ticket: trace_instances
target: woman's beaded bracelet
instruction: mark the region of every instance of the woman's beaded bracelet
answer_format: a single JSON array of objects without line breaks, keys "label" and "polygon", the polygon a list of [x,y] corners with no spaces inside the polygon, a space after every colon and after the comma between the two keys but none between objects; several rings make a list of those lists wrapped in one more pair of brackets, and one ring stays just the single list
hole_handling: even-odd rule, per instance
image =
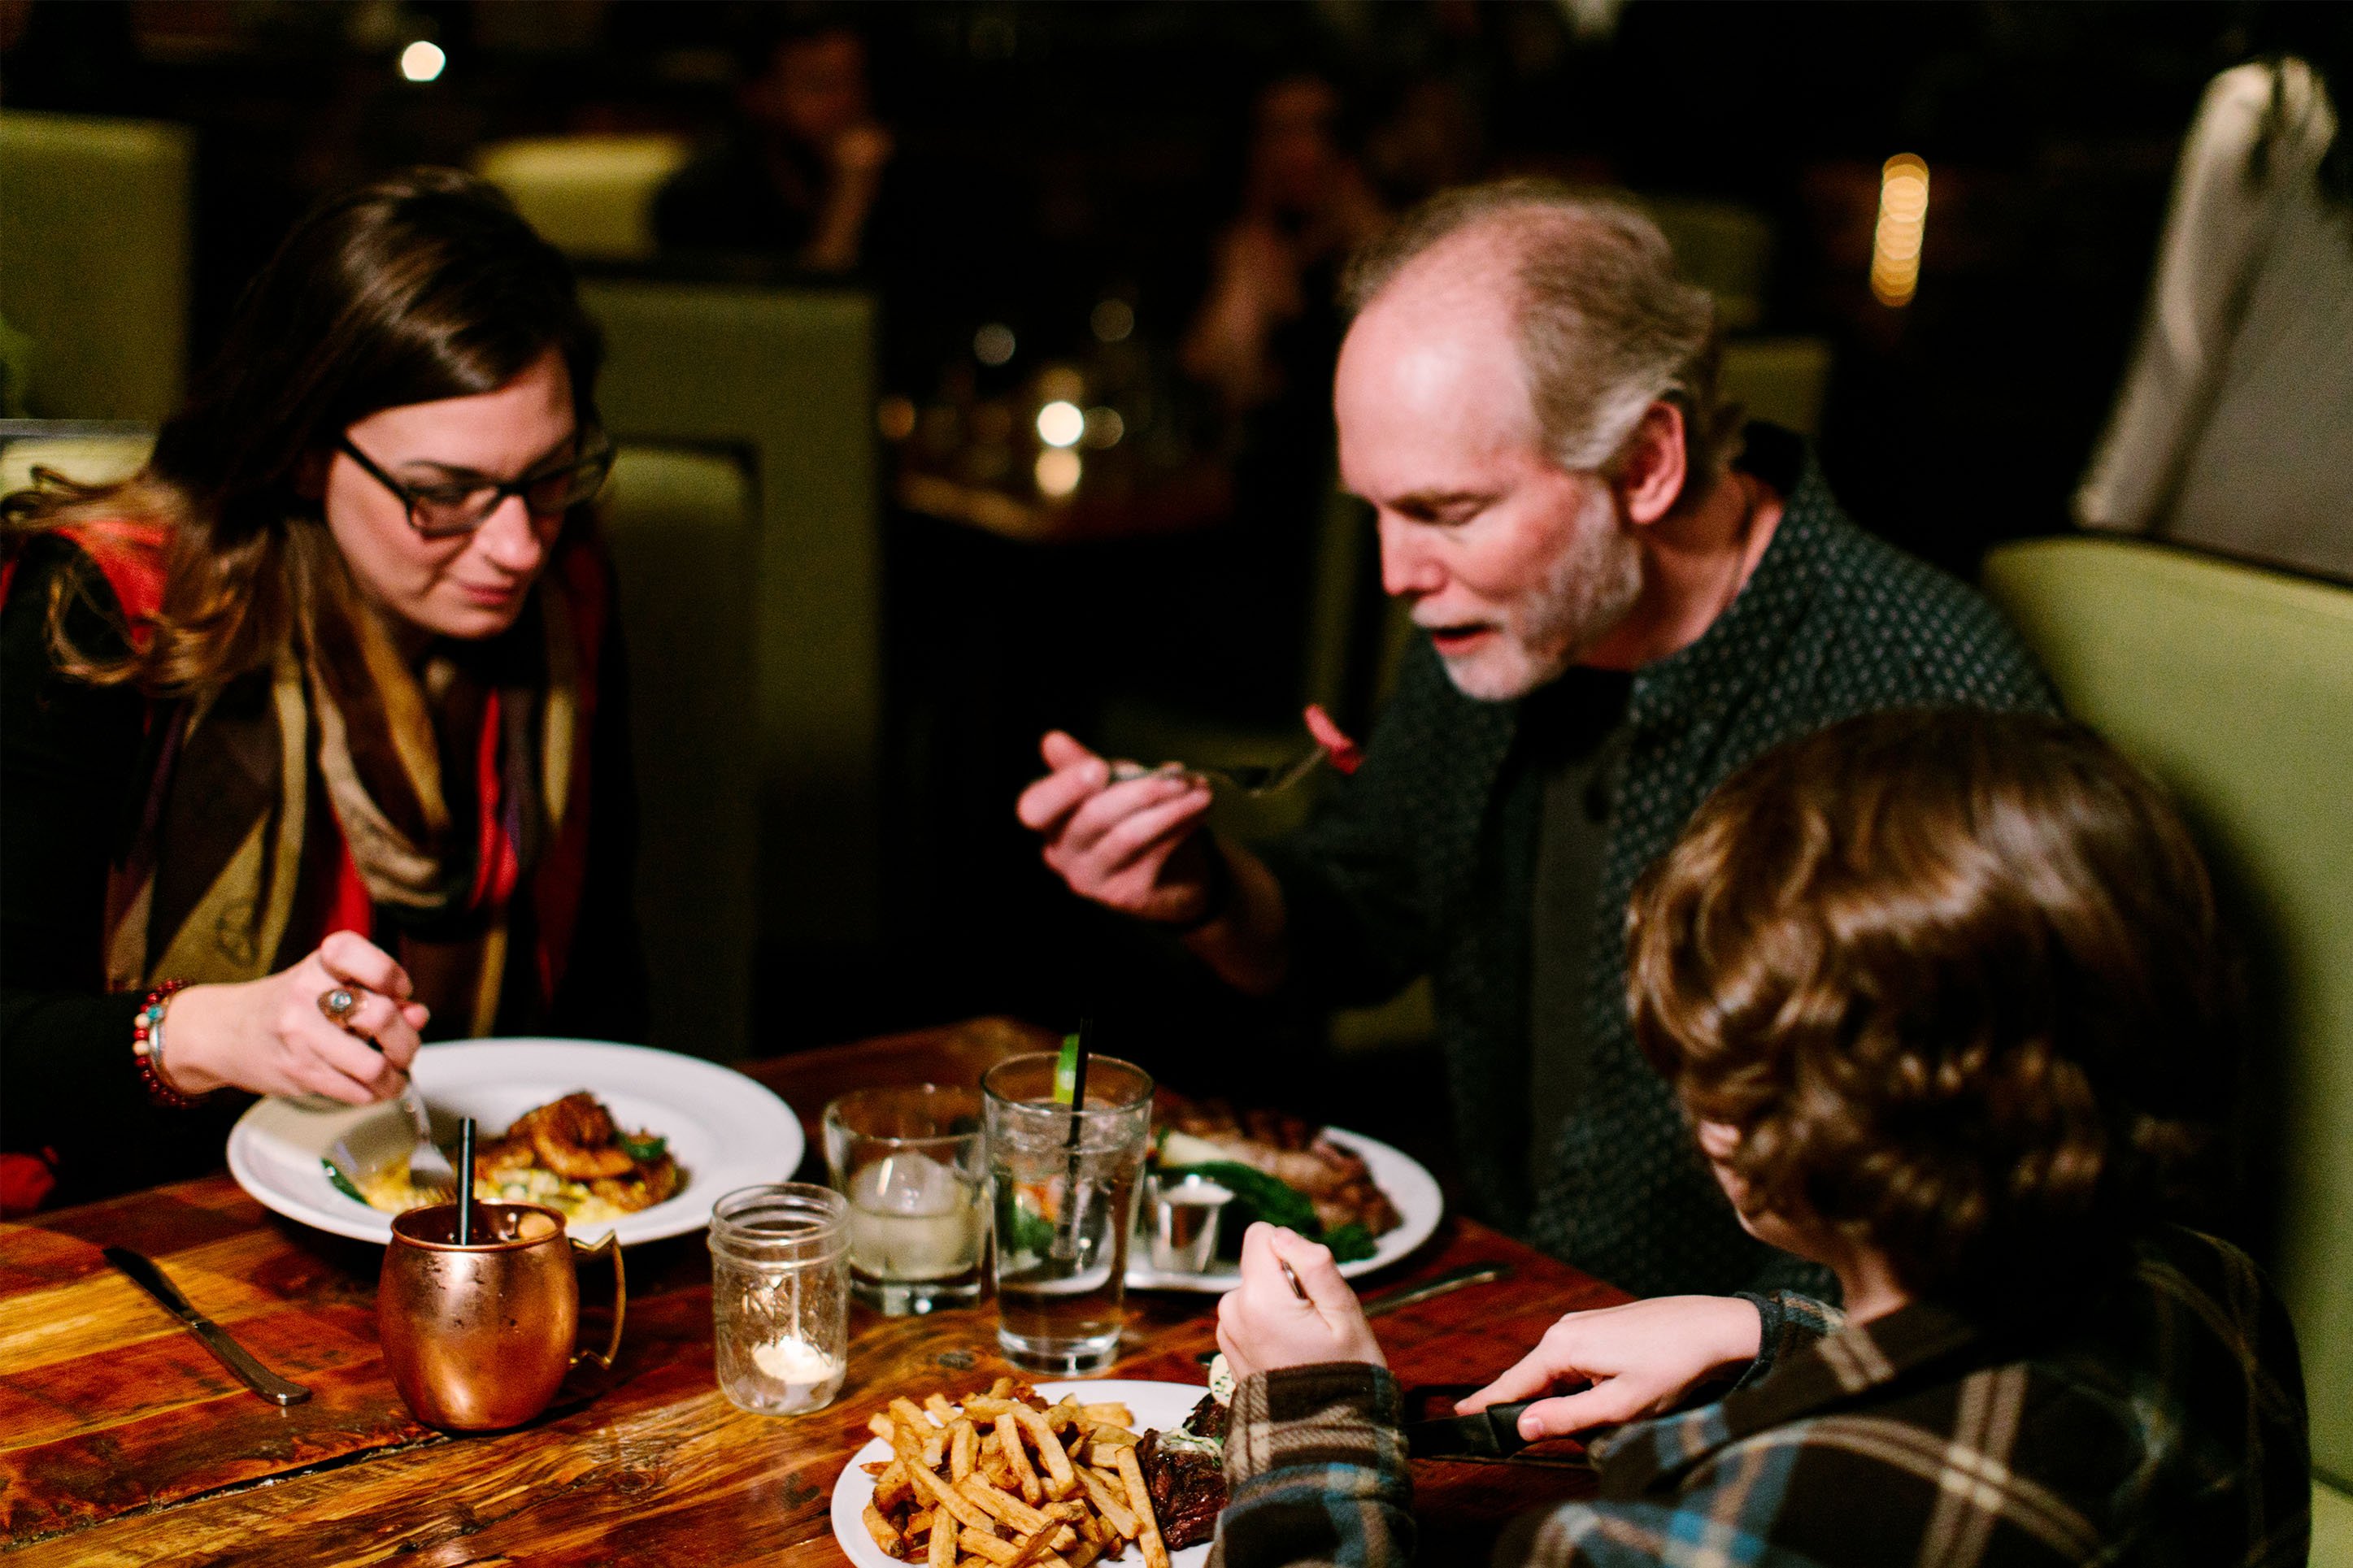
[{"label": "woman's beaded bracelet", "polygon": [[137,1072],[151,1099],[159,1105],[174,1110],[191,1109],[202,1102],[209,1095],[188,1095],[171,1084],[161,1068],[164,1016],[171,995],[191,984],[184,979],[165,980],[148,993],[134,1018],[132,1050]]}]

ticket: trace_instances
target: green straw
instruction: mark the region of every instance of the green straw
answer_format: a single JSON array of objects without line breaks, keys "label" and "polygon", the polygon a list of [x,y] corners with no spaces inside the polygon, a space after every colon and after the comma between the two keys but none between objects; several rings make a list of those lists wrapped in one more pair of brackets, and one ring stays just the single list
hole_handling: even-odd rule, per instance
[{"label": "green straw", "polygon": [[1054,1074],[1053,1104],[1072,1110],[1065,1145],[1067,1150],[1066,1184],[1060,1222],[1052,1247],[1052,1256],[1065,1262],[1075,1258],[1077,1251],[1076,1222],[1078,1215],[1084,1103],[1092,1019],[1082,1017],[1078,1032],[1064,1037]]}]

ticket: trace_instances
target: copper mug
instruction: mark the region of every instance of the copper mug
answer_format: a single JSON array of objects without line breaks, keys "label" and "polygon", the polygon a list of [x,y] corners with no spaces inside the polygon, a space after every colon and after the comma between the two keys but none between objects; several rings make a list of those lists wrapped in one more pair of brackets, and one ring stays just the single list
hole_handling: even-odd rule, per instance
[{"label": "copper mug", "polygon": [[[496,1430],[521,1425],[545,1409],[568,1370],[584,1359],[608,1370],[620,1344],[627,1289],[617,1237],[610,1234],[593,1247],[566,1236],[563,1216],[537,1205],[477,1203],[473,1206],[473,1241],[457,1245],[455,1204],[415,1208],[395,1218],[380,1277],[378,1315],[382,1351],[400,1394],[419,1420],[437,1428],[458,1431]],[[610,1254],[616,1286],[611,1339],[603,1352],[575,1347],[580,1310],[575,1255]]]}]

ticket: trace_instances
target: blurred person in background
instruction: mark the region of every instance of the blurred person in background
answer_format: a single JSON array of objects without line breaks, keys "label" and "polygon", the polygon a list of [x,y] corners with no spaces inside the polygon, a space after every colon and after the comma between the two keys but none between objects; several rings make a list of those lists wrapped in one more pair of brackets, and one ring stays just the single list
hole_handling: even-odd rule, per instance
[{"label": "blurred person in background", "polygon": [[2353,149],[2341,126],[2342,94],[2353,59],[2353,13],[2339,5],[2273,5],[2263,19],[2286,47],[2222,73],[2209,85],[2181,154],[2141,335],[2105,434],[2073,500],[2084,527],[2173,539],[2353,581]]},{"label": "blurred person in background", "polygon": [[[1776,1568],[1873,1568],[1912,1561],[1969,1568],[2097,1563],[2301,1568],[2311,1531],[2306,1411],[2292,1321],[2253,1261],[2228,1243],[2168,1222],[2185,1193],[2209,1192],[2237,1012],[2208,875],[2177,813],[2130,765],[2089,732],[2038,716],[1919,711],[1862,715],[1767,753],[1715,793],[1637,890],[1628,922],[1633,1030],[1692,1122],[1683,1138],[1755,1232],[1836,1272],[1845,1310],[1788,1293],[1747,1300],[1690,1295],[1568,1314],[1463,1410],[1533,1399],[1514,1425],[1524,1439],[1616,1426],[1593,1442],[1599,1497],[1525,1516],[1506,1531],[1493,1562],[1535,1565],[1736,1563]],[[1358,1303],[1324,1248],[1261,1223],[1245,1236],[1241,1285],[1220,1301],[1219,1339],[1237,1379],[1225,1455],[1230,1493],[1217,1551],[1230,1568],[1314,1563],[1398,1568],[1414,1556],[1400,1395]]]},{"label": "blurred person in background", "polygon": [[1476,1215],[1635,1293],[1730,1289],[1820,1276],[1748,1236],[1686,1144],[1672,1095],[1637,1054],[1621,1002],[1620,927],[1629,889],[1716,782],[1771,745],[1859,710],[1926,704],[2044,709],[2052,699],[2031,658],[1975,593],[1867,536],[1843,515],[1802,441],[1739,418],[1717,395],[1718,325],[1709,294],[1677,279],[1665,238],[1640,214],[1529,180],[1463,188],[1428,202],[1356,258],[1345,286],[1354,311],[1334,391],[1344,482],[1375,509],[1384,584],[1419,628],[1363,762],[1301,834],[1253,853],[1203,828],[1211,794],[1199,777],[1166,773],[1114,782],[1110,763],[1058,731],[1040,747],[1050,773],[1020,796],[1018,817],[1045,839],[1045,861],[1083,897],[1166,928],[1236,989],[1327,1006],[1368,1005],[1430,974],[1451,1089],[1454,1140]]},{"label": "blurred person in background", "polygon": [[894,150],[894,138],[871,111],[866,40],[846,20],[824,16],[792,20],[767,31],[747,53],[748,74],[736,94],[734,123],[723,141],[676,174],[657,196],[653,223],[661,246],[670,250],[756,252],[781,257],[809,271],[839,274],[857,271],[867,258],[868,236]]},{"label": "blurred person in background", "polygon": [[47,476],[0,503],[7,554],[0,633],[0,996],[9,1204],[81,1200],[216,1167],[238,1091],[372,1102],[397,1094],[422,1038],[502,1033],[641,1037],[646,998],[629,888],[634,804],[613,594],[589,508],[611,463],[593,397],[601,348],[564,261],[492,187],[459,172],[418,169],[332,197],[301,220],[243,296],[218,357],[135,477],[84,487]]},{"label": "blurred person in background", "polygon": [[1179,357],[1186,373],[1216,391],[1229,413],[1243,414],[1287,395],[1321,405],[1342,330],[1335,301],[1339,269],[1348,255],[1377,233],[1388,218],[1370,182],[1340,135],[1341,99],[1337,89],[1318,76],[1298,75],[1272,82],[1255,103],[1240,210],[1215,246],[1209,289],[1185,338]]}]

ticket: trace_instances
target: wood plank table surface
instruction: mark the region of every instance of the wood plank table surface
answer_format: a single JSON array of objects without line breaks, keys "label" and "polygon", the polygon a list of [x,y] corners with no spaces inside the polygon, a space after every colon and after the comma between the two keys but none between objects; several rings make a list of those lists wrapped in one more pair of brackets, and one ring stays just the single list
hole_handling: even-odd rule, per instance
[{"label": "wood plank table surface", "polygon": [[[268,1213],[220,1173],[0,1226],[0,1553],[28,1565],[479,1563],[839,1564],[828,1511],[835,1478],[866,1438],[865,1417],[894,1394],[941,1389],[954,1396],[1008,1370],[994,1344],[994,1304],[902,1320],[854,1310],[849,1382],[835,1405],[805,1417],[755,1417],[729,1405],[714,1384],[708,1258],[700,1234],[631,1249],[626,1339],[615,1373],[573,1383],[537,1421],[505,1434],[450,1437],[416,1423],[381,1363],[374,1310],[381,1247],[325,1236]],[[1376,1320],[1388,1359],[1406,1387],[1479,1384],[1512,1363],[1560,1312],[1624,1300],[1622,1294],[1478,1225],[1450,1216],[1417,1255],[1363,1284],[1375,1292],[1475,1262],[1509,1262],[1510,1281],[1468,1288]],[[747,1073],[781,1093],[810,1128],[828,1098],[855,1086],[973,1079],[995,1060],[1050,1043],[1042,1033],[1002,1020],[980,1021],[747,1064]],[[1539,1461],[1414,1463],[1426,1562],[1470,1561],[1510,1514],[1589,1490],[1589,1474]],[[195,1304],[274,1369],[315,1391],[309,1402],[281,1410],[248,1393],[166,1314],[100,1258],[105,1245],[128,1246],[153,1257]],[[1107,1375],[1200,1383],[1200,1355],[1215,1346],[1212,1297],[1134,1292],[1122,1358]],[[595,1267],[583,1272],[592,1308],[607,1297]]]}]

